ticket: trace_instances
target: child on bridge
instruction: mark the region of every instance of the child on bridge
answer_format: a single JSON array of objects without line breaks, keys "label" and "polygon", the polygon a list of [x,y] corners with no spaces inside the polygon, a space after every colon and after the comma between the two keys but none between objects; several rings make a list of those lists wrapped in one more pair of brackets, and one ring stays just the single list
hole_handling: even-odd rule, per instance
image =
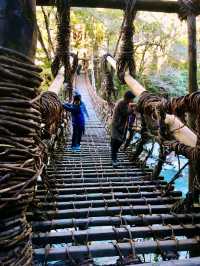
[{"label": "child on bridge", "polygon": [[72,113],[72,124],[73,128],[72,141],[71,147],[72,151],[80,151],[80,145],[82,137],[85,131],[85,122],[84,113],[83,109],[81,105],[81,95],[80,94],[76,95],[75,95],[73,99],[73,103],[72,104],[68,103],[64,103],[63,105],[64,109]]}]

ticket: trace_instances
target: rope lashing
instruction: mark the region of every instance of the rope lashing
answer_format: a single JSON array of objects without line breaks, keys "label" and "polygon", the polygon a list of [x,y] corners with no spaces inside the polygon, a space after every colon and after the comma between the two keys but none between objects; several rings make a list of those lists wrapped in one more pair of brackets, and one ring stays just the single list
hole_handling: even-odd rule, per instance
[{"label": "rope lashing", "polygon": [[[39,75],[41,69],[35,65],[30,59],[16,51],[6,48],[0,46],[0,142],[0,214],[1,220],[0,231],[5,232],[0,237],[0,256],[1,260],[0,264],[7,266],[16,265],[31,265],[32,256],[31,235],[31,228],[27,222],[25,212],[28,206],[33,201],[34,189],[36,178],[42,173],[43,167],[42,162],[45,148],[40,139],[40,129],[41,117],[40,106],[38,105],[39,93],[38,88],[42,80]],[[14,225],[10,230],[7,219],[15,220],[15,216],[20,217],[16,226]]]},{"label": "rope lashing", "polygon": [[181,20],[188,19],[186,18],[190,15],[194,15],[196,16],[198,15],[198,11],[200,7],[200,3],[199,0],[178,0],[178,2],[180,6],[180,11],[179,16]]},{"label": "rope lashing", "polygon": [[109,69],[107,59],[108,56],[112,56],[110,54],[106,54],[102,57],[101,68],[102,66],[103,80],[102,84],[103,98],[108,102],[112,102],[112,98],[115,98],[116,96],[116,92],[113,80],[113,73],[112,69],[113,68]]},{"label": "rope lashing", "polygon": [[135,10],[134,10],[136,2],[136,0],[130,1],[132,0],[127,0],[126,3],[126,9],[124,12],[124,23],[122,31],[122,39],[121,43],[120,52],[117,61],[117,74],[120,81],[124,84],[125,84],[124,75],[125,77],[125,71],[128,70],[131,76],[135,77],[136,66],[135,65],[134,56],[133,35],[134,31],[133,22],[135,18],[136,14]]}]

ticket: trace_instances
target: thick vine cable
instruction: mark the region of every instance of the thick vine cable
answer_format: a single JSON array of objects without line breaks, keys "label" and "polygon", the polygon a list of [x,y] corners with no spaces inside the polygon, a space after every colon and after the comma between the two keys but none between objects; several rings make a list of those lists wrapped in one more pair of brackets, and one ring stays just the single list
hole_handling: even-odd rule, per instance
[{"label": "thick vine cable", "polygon": [[33,199],[35,186],[37,177],[42,173],[43,167],[43,158],[45,148],[40,139],[40,130],[41,116],[40,107],[37,102],[39,98],[39,92],[38,88],[42,80],[39,75],[41,69],[33,64],[31,60],[23,55],[11,49],[0,47],[0,215],[1,219],[0,228],[0,264],[6,266],[27,265],[31,265],[32,256],[31,237],[31,228],[27,222],[25,213],[28,206]]},{"label": "thick vine cable", "polygon": [[57,40],[56,55],[51,67],[53,75],[56,76],[58,72],[58,71],[63,64],[64,68],[64,81],[67,85],[67,89],[69,96],[70,101],[72,97],[73,83],[73,76],[76,70],[78,63],[77,56],[73,57],[74,61],[71,68],[70,59],[70,6],[69,1],[59,0],[56,1],[57,9]]},{"label": "thick vine cable", "polygon": [[120,81],[124,84],[125,84],[124,78],[125,72],[128,68],[130,75],[134,76],[135,78],[135,74],[136,68],[134,58],[133,39],[133,35],[134,31],[133,22],[135,18],[136,14],[135,9],[136,0],[131,1],[127,0],[126,9],[124,13],[124,23],[122,31],[122,39],[121,43],[120,52],[117,61],[117,74]]}]

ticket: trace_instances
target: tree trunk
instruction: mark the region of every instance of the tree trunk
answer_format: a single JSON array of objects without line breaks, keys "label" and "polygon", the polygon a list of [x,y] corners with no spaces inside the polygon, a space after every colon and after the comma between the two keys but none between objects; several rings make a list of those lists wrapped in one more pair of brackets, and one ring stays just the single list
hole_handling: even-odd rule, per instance
[{"label": "tree trunk", "polygon": [[51,59],[49,54],[45,46],[43,39],[42,34],[38,25],[37,24],[38,38],[38,39],[45,54],[49,62],[50,61],[51,63]]},{"label": "tree trunk", "polygon": [[52,50],[54,54],[55,56],[55,52],[51,37],[51,35],[49,25],[49,18],[45,12],[44,8],[42,7],[41,7],[44,18],[46,30],[47,32],[48,42],[51,50]]}]

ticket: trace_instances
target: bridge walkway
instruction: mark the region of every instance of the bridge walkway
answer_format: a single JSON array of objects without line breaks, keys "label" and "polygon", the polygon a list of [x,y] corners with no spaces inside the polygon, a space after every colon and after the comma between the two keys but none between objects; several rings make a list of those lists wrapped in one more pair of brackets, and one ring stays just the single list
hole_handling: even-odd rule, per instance
[{"label": "bridge walkway", "polygon": [[[89,117],[86,128],[86,132],[83,138],[80,153],[73,153],[69,150],[70,144],[70,138],[63,149],[58,148],[54,153],[54,160],[48,167],[49,178],[54,184],[54,197],[44,195],[44,188],[38,182],[37,191],[37,197],[41,203],[42,215],[34,215],[29,211],[28,216],[32,222],[33,232],[34,256],[36,260],[50,265],[51,261],[58,261],[56,265],[110,265],[133,265],[137,262],[151,261],[153,254],[157,254],[159,258],[177,258],[177,251],[187,251],[198,246],[198,241],[195,237],[199,232],[200,215],[195,213],[181,214],[175,214],[171,212],[172,207],[181,197],[181,192],[171,191],[166,197],[161,195],[166,183],[161,179],[155,181],[151,180],[151,169],[140,169],[137,165],[130,161],[125,153],[119,152],[120,165],[116,170],[111,167],[109,137],[99,116],[96,112],[94,104],[88,91],[85,80],[81,75],[76,84],[88,109]],[[117,258],[119,263],[125,264],[116,264]]]}]

